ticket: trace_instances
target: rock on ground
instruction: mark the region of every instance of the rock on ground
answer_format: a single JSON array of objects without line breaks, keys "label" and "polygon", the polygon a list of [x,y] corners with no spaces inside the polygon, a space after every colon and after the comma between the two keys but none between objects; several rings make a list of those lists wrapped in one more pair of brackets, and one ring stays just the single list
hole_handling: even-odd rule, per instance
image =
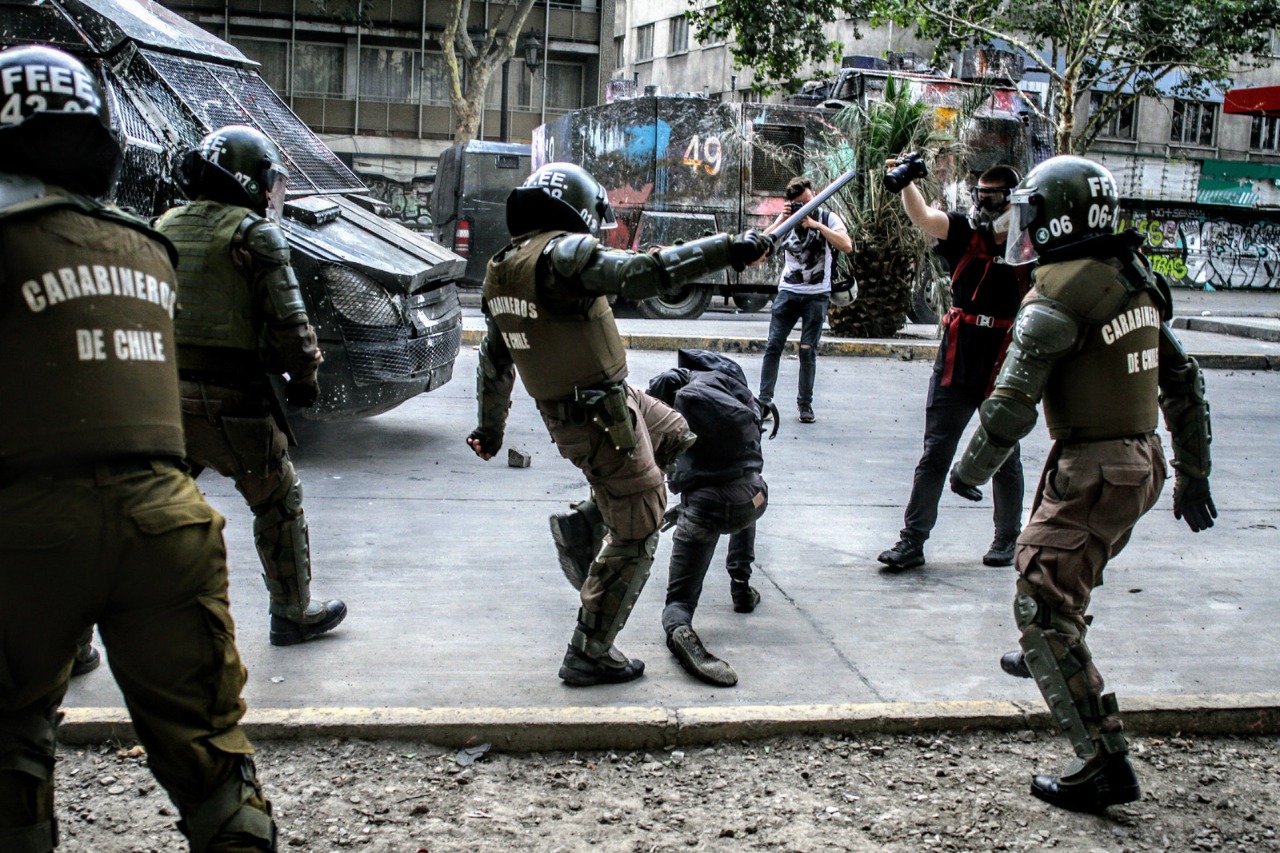
[{"label": "rock on ground", "polygon": [[[440,853],[447,851],[864,851],[1078,851],[1082,853],[1130,853],[1141,851],[1280,851],[1280,737],[1133,738],[1133,760],[1144,787],[1141,801],[1097,815],[1064,813],[1032,798],[1026,791],[1031,772],[1056,772],[1070,758],[1066,740],[1046,733],[1024,732],[779,739],[638,752],[490,754],[468,767],[458,764],[456,751],[410,741],[304,740],[259,743],[258,767],[280,826],[280,850]],[[164,853],[186,850],[172,806],[147,769],[145,752],[135,745],[110,744],[84,748],[62,747],[57,771],[61,853]]]}]

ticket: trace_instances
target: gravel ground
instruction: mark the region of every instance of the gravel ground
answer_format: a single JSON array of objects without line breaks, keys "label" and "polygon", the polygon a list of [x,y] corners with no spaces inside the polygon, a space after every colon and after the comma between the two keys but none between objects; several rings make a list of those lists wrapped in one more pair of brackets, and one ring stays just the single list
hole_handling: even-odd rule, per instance
[{"label": "gravel ground", "polygon": [[[1107,851],[1280,851],[1280,738],[1133,738],[1133,760],[1145,789],[1141,801],[1097,816],[1061,812],[1027,794],[1029,775],[1065,766],[1069,749],[1064,739],[1047,733],[1025,732],[831,738],[790,738],[655,751],[518,754],[490,753],[467,765],[468,755],[418,742],[337,740],[280,741],[259,743],[258,768],[280,824],[280,850],[439,853],[446,851],[721,851]],[[172,805],[147,770],[145,753],[135,744],[109,744],[83,748],[62,747],[58,769],[61,853],[156,853],[185,850]]]}]

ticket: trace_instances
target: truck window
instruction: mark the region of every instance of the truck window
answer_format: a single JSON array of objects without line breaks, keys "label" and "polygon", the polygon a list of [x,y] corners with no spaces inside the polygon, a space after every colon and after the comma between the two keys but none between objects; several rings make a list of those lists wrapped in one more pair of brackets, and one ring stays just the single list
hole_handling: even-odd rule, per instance
[{"label": "truck window", "polygon": [[781,195],[791,177],[803,174],[803,153],[805,145],[805,132],[802,126],[758,124],[753,126],[751,193],[763,195]]}]

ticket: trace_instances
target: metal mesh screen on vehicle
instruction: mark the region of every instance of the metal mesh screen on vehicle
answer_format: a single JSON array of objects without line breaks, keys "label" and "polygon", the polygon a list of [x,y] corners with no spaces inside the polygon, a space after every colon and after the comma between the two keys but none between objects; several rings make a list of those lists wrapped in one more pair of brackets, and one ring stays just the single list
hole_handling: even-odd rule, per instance
[{"label": "metal mesh screen on vehicle", "polygon": [[796,175],[803,174],[803,155],[805,139],[805,128],[792,125],[777,125],[759,124],[753,128],[751,192],[759,194],[779,194],[783,192],[789,180]]},{"label": "metal mesh screen on vehicle", "polygon": [[288,189],[291,196],[312,194],[318,192],[366,192],[365,186],[288,107],[255,72],[142,50],[144,58],[204,127],[199,135],[229,124],[246,124],[257,128],[276,142],[285,156],[290,173]]},{"label": "metal mesh screen on vehicle", "polygon": [[412,335],[413,326],[403,320],[430,298],[424,295],[406,297],[390,295],[371,280],[348,268],[327,264],[320,277],[335,315],[352,375],[358,386],[410,380],[455,361],[461,342],[461,322],[433,325],[420,335]]}]

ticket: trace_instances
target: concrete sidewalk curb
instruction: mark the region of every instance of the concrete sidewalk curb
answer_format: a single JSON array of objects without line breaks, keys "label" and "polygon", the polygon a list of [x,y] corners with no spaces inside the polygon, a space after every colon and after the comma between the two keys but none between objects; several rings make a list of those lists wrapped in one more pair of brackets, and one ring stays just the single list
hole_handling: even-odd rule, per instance
[{"label": "concrete sidewalk curb", "polygon": [[[1171,324],[1173,328],[1199,332],[1228,335],[1273,343],[1280,342],[1280,328],[1272,328],[1228,320],[1221,320],[1199,317],[1175,317]],[[1257,319],[1252,317],[1240,319]]]},{"label": "concrete sidewalk curb", "polygon": [[[635,350],[672,351],[691,348],[706,349],[720,352],[761,354],[767,341],[763,338],[717,337],[678,335],[622,334],[624,347]],[[902,360],[933,359],[937,353],[938,341],[838,339],[824,338],[819,344],[819,355],[832,356],[896,358]],[[1259,353],[1218,353],[1190,352],[1204,369],[1263,370],[1280,369],[1280,357]],[[463,329],[462,345],[478,347],[484,335],[483,329]],[[796,345],[794,341],[788,341],[786,352],[794,353]]]},{"label": "concrete sidewalk curb", "polygon": [[[1051,729],[1052,722],[1040,702],[958,701],[954,702],[691,707],[627,706],[520,708],[315,708],[251,710],[241,723],[251,739],[262,741],[311,738],[410,739],[450,748],[487,741],[510,753],[561,750],[654,749],[796,735],[873,734],[989,730]],[[1218,695],[1175,695],[1122,699],[1126,728],[1132,733],[1146,735],[1265,735],[1280,732],[1280,693],[1251,693]],[[135,738],[127,712],[123,709],[68,708],[57,737],[66,744],[88,744]]]}]

